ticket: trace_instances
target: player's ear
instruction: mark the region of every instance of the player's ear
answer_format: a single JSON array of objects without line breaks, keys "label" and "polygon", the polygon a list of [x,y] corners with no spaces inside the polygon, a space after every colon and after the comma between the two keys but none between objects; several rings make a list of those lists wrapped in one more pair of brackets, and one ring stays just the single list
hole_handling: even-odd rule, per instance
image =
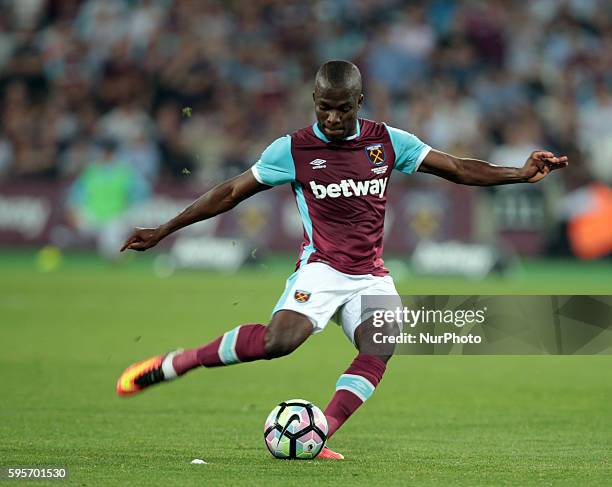
[{"label": "player's ear", "polygon": [[361,107],[364,99],[364,95],[365,94],[361,93],[358,98],[357,107],[359,110]]}]

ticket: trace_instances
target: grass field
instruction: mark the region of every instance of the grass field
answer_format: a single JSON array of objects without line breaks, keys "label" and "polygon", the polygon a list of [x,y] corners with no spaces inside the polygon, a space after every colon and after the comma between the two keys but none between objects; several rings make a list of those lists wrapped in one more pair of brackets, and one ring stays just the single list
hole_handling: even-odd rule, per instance
[{"label": "grass field", "polygon": [[[37,271],[31,254],[0,254],[0,365],[4,375],[0,403],[0,465],[66,465],[71,472],[67,484],[82,485],[384,485],[612,485],[612,356],[521,357],[401,356],[394,358],[379,390],[332,440],[331,446],[346,455],[346,462],[291,462],[274,460],[265,449],[262,436],[263,421],[271,408],[281,400],[302,396],[324,408],[338,376],[356,354],[337,327],[331,325],[292,355],[278,360],[212,370],[198,370],[178,381],[128,400],[117,399],[114,389],[116,377],[129,363],[163,351],[202,343],[243,322],[266,322],[292,265],[283,259],[232,276],[184,271],[164,280],[153,276],[150,257],[141,255],[124,265],[112,267],[87,257],[70,257],[60,269],[45,274]],[[496,278],[471,283],[456,279],[403,279],[397,282],[399,292],[417,294],[529,294],[612,293],[611,264],[532,264],[508,279]],[[192,458],[204,458],[209,465],[190,465]]]}]

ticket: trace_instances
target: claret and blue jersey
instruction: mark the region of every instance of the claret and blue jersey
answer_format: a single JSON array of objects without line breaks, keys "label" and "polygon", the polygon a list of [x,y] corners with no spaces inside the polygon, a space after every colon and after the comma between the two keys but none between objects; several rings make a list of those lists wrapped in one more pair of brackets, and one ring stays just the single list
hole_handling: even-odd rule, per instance
[{"label": "claret and blue jersey", "polygon": [[291,183],[304,228],[304,240],[296,268],[310,262],[323,262],[343,273],[355,275],[371,274],[380,276],[388,274],[382,259],[385,210],[389,180],[393,169],[408,174],[415,172],[431,148],[409,132],[390,127],[382,123],[359,118],[356,134],[341,141],[330,141],[315,124],[275,140],[262,154],[260,159],[252,168],[253,175],[260,183],[272,186]]}]

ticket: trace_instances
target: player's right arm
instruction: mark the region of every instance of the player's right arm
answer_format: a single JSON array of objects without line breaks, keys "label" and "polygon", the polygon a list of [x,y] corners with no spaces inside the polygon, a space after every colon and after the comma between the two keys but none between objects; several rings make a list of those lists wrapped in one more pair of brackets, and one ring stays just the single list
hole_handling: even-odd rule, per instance
[{"label": "player's right arm", "polygon": [[230,210],[241,202],[257,193],[269,189],[274,186],[293,181],[295,177],[294,163],[291,154],[291,138],[288,136],[277,139],[263,152],[259,161],[250,169],[241,174],[214,187],[195,201],[174,218],[156,228],[136,228],[122,246],[121,251],[129,249],[143,251],[155,246],[159,241],[178,230],[194,223],[208,219]]},{"label": "player's right arm", "polygon": [[201,196],[174,218],[156,228],[136,228],[123,245],[121,251],[128,249],[143,251],[155,246],[159,241],[178,230],[194,223],[208,219],[230,210],[242,201],[261,191],[272,188],[271,186],[265,185],[256,180],[251,170],[245,172],[214,187],[209,191]]}]

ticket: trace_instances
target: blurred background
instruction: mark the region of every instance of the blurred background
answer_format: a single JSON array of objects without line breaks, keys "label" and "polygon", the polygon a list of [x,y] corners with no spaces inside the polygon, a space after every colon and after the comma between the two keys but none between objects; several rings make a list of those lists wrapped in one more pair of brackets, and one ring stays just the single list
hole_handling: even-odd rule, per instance
[{"label": "blurred background", "polygon": [[[71,250],[93,250],[110,261],[118,260],[118,247],[131,227],[161,224],[210,187],[249,168],[273,139],[314,122],[311,92],[314,74],[323,61],[338,58],[352,60],[362,69],[366,99],[362,115],[410,131],[438,150],[520,167],[531,151],[541,147],[570,157],[571,166],[538,184],[482,189],[458,186],[427,175],[395,176],[390,190],[385,251],[393,266],[426,274],[454,274],[477,277],[512,268],[524,259],[606,259],[612,250],[612,4],[606,0],[463,1],[325,0],[308,2],[289,0],[215,1],[205,0],[0,0],[0,248],[37,250],[41,270],[53,270]],[[296,256],[302,229],[289,188],[278,188],[257,196],[225,216],[197,225],[165,245],[167,252],[157,266],[169,274],[176,266],[234,270],[269,253]]]}]

